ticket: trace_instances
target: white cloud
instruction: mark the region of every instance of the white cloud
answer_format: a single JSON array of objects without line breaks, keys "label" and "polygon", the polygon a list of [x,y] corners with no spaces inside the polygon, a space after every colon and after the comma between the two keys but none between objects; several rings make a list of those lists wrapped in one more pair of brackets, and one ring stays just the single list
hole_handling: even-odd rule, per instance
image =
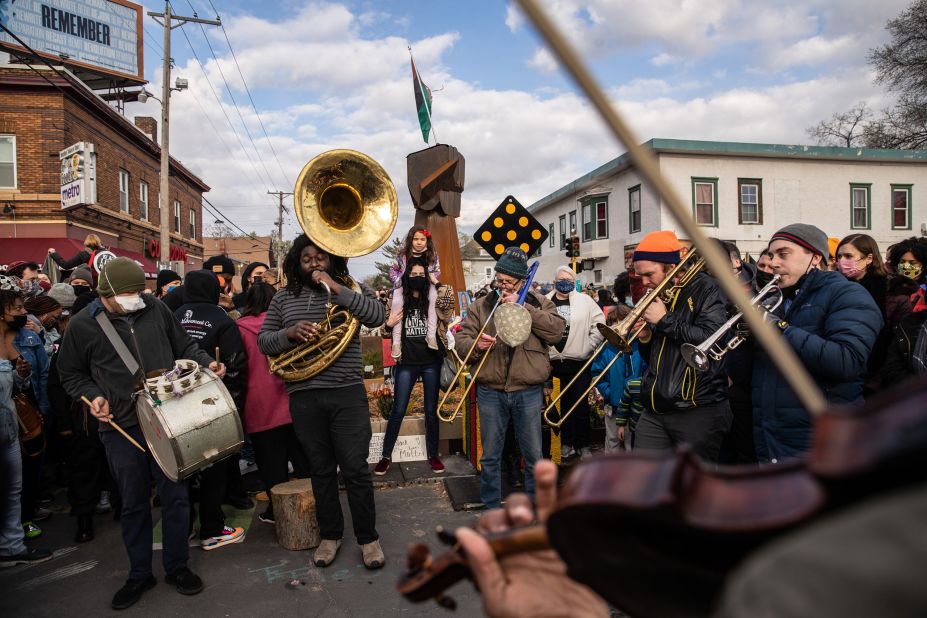
[{"label": "white cloud", "polygon": [[[262,165],[225,93],[218,104],[194,62],[175,71],[190,78],[190,90],[172,97],[171,152],[214,188],[206,197],[247,231],[268,232],[276,215],[276,201],[266,190],[290,190],[302,165],[324,150],[345,147],[363,151],[382,163],[396,183],[400,201],[400,217],[394,235],[402,235],[412,223],[414,213],[405,183],[407,154],[424,148],[415,116],[406,45],[413,44],[417,66],[430,84],[446,84],[434,97],[434,124],[441,141],[455,145],[466,158],[466,183],[459,229],[472,230],[510,193],[527,205],[624,152],[581,96],[543,86],[533,92],[491,89],[460,79],[443,61],[461,37],[455,32],[438,33],[415,42],[399,37],[365,38],[349,9],[335,5],[315,5],[276,23],[245,15],[224,19],[249,86],[255,93],[286,90],[286,102],[260,111],[283,170],[282,174],[253,110],[239,98],[240,111],[257,145]],[[861,99],[879,109],[884,103],[862,63],[826,76],[772,86],[757,77],[757,86],[713,91],[684,73],[668,79],[641,78],[604,85],[641,141],[655,137],[782,143],[808,143],[803,129]],[[696,49],[733,35],[721,28],[730,21],[730,7],[740,3],[720,1],[671,3],[659,0],[650,8],[601,1],[584,3],[569,22],[576,28],[625,30],[646,25],[646,36],[670,36],[686,29],[677,23],[692,17],[691,29],[700,34],[678,42],[678,49]],[[783,67],[806,62],[809,57],[838,56],[846,50],[840,36],[829,38],[799,29],[804,34],[767,61]],[[128,114],[159,115],[157,102],[130,105]],[[370,272],[376,256],[354,260],[362,275]],[[219,56],[226,76],[238,76],[231,57]],[[222,83],[214,60],[206,68],[217,90]],[[285,234],[292,238],[299,230],[292,215],[286,218]],[[506,23],[514,30],[520,29],[518,14],[510,8]],[[680,14],[672,23],[652,24],[666,18],[672,3]],[[556,2],[559,12],[570,10],[578,3]],[[238,138],[226,122],[225,113],[237,128]],[[712,72],[715,79],[725,78],[722,70]],[[686,95],[698,87],[699,97]],[[854,19],[840,25],[851,28]],[[156,79],[148,90],[160,87]]]}]

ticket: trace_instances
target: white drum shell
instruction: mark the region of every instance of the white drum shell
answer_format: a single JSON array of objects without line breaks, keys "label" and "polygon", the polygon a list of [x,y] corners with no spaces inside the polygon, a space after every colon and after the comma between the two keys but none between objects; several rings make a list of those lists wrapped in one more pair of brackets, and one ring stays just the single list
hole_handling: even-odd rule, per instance
[{"label": "white drum shell", "polygon": [[241,421],[233,399],[221,380],[207,369],[201,368],[202,376],[198,384],[182,395],[168,397],[158,405],[147,393],[139,397],[136,406],[142,431],[153,457],[168,478],[176,482],[184,480],[197,471],[216,461],[239,451],[243,443],[244,437]]}]

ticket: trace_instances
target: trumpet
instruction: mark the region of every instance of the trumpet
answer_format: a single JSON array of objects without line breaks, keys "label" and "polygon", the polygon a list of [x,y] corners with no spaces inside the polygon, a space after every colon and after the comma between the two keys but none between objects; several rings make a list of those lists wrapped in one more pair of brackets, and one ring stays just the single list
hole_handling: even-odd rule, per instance
[{"label": "trumpet", "polygon": [[[659,298],[664,304],[671,304],[675,296],[685,287],[704,269],[705,259],[697,256],[697,250],[692,248],[665,277],[663,281],[645,295],[623,320],[611,327],[601,324],[596,326],[605,339],[571,380],[550,403],[544,411],[543,416],[548,425],[559,428],[601,379],[606,376],[611,367],[623,354],[631,352],[633,342],[638,339],[641,333],[647,325],[643,325],[634,330],[649,305]],[[566,392],[593,361],[605,348],[608,343],[616,346],[620,351],[592,381],[587,389],[568,411],[556,421],[552,420],[550,413]]]},{"label": "trumpet", "polygon": [[[746,339],[745,335],[735,335],[723,347],[717,343],[743,316],[743,311],[740,311],[726,322],[714,333],[698,346],[688,343],[681,345],[681,353],[686,363],[697,371],[703,372],[709,368],[711,360],[721,360],[727,353],[736,348]],[[750,304],[755,307],[763,309],[768,314],[776,310],[783,301],[782,289],[777,286],[781,275],[776,275],[751,299]]]}]

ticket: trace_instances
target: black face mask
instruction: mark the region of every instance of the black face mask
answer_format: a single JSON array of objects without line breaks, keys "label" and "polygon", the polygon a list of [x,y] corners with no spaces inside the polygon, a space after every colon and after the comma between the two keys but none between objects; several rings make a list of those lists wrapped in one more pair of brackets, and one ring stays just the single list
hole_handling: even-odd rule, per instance
[{"label": "black face mask", "polygon": [[16,315],[12,320],[6,321],[7,326],[12,330],[17,331],[25,327],[27,322],[27,315]]},{"label": "black face mask", "polygon": [[91,287],[88,285],[82,285],[71,285],[74,291],[76,296],[80,296],[87,293],[91,292]]},{"label": "black face mask", "polygon": [[427,280],[426,277],[408,277],[408,284],[410,289],[416,291],[420,291],[424,290],[427,284]]},{"label": "black face mask", "polygon": [[771,273],[760,270],[757,270],[755,277],[756,284],[760,290],[767,285],[771,281],[774,276],[774,273]]}]

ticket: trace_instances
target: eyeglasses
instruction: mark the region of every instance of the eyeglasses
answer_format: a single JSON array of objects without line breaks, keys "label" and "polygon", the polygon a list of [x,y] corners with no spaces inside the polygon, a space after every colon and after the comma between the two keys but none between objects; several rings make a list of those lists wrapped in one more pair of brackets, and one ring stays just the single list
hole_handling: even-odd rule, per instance
[{"label": "eyeglasses", "polygon": [[518,280],[503,280],[495,277],[494,281],[497,287],[513,288],[518,285]]}]

